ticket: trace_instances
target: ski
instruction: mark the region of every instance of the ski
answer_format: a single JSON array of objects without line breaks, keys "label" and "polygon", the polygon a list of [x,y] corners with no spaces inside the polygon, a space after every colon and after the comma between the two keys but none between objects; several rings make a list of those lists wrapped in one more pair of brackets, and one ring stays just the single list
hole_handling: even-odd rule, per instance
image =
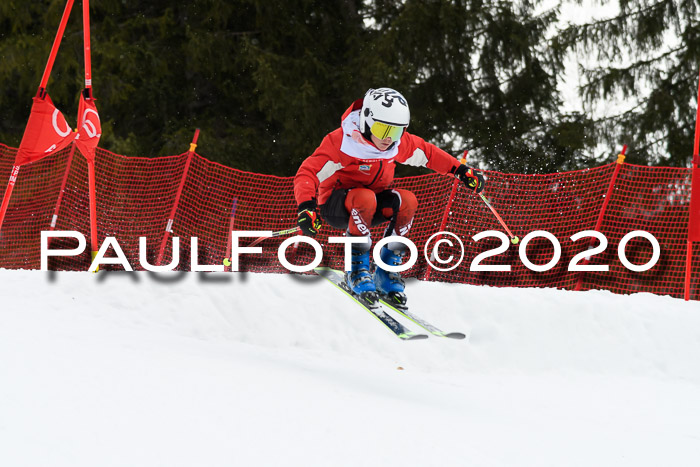
[{"label": "ski", "polygon": [[411,331],[388,314],[378,299],[373,304],[364,301],[358,296],[352,292],[345,282],[344,274],[340,271],[325,267],[314,268],[314,270],[319,276],[323,277],[355,301],[359,305],[371,314],[402,340],[414,340],[427,339],[428,335]]},{"label": "ski", "polygon": [[436,336],[454,339],[466,339],[466,334],[459,332],[451,332],[447,333],[442,331],[436,327],[412,313],[405,305],[395,305],[390,302],[389,297],[380,295],[379,298],[380,302],[423,328],[432,334]]}]

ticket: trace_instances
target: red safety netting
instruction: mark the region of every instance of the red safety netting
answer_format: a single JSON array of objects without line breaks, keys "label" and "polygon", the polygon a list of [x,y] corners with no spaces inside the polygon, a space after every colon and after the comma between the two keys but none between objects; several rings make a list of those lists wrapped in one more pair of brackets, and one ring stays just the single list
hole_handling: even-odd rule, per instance
[{"label": "red safety netting", "polygon": [[[617,293],[648,292],[682,298],[683,293],[691,176],[691,169],[620,165],[600,229],[610,243],[605,251],[591,258],[591,265],[608,264],[609,272],[569,272],[570,259],[589,248],[590,237],[573,242],[569,237],[581,231],[594,229],[618,163],[595,168],[547,175],[524,175],[489,172],[486,195],[514,234],[522,239],[530,232],[543,230],[553,234],[561,245],[561,258],[551,270],[537,273],[523,266],[517,245],[481,261],[481,265],[510,265],[511,271],[469,271],[475,256],[502,245],[497,237],[473,241],[473,235],[489,230],[504,231],[487,206],[450,177],[436,174],[396,179],[396,186],[414,191],[420,203],[409,237],[417,246],[421,257],[405,275],[430,280],[495,286],[576,288],[580,280],[580,289],[606,289]],[[172,223],[172,236],[180,238],[178,270],[192,270],[190,237],[198,237],[198,264],[220,264],[229,251],[231,221],[234,230],[280,230],[295,226],[297,213],[291,178],[248,173],[214,163],[194,153],[158,158],[123,157],[98,148],[96,160],[97,222],[99,243],[109,236],[115,236],[134,270],[143,270],[139,260],[139,236],[147,237],[147,260],[154,265],[164,236],[168,236],[162,264],[169,264],[173,257],[171,236],[165,230],[182,180],[183,187]],[[21,168],[0,235],[0,268],[40,268],[40,232],[49,228],[65,171],[69,169],[64,195],[60,206],[56,230],[77,230],[89,240],[89,203],[86,160],[77,152],[68,167],[69,148]],[[632,272],[618,259],[618,245],[625,234],[635,230],[646,230],[658,240],[661,249],[657,265],[645,272]],[[428,238],[439,231],[451,232],[461,239],[465,247],[464,262],[452,271],[441,272],[428,265],[422,251]],[[287,273],[277,258],[277,249],[283,237],[263,241],[263,255],[240,255],[240,269],[246,271]],[[339,236],[343,233],[325,226],[317,239],[324,249],[324,264],[342,269],[343,245],[328,244],[328,236]],[[535,237],[526,247],[527,258],[536,265],[548,264],[555,250],[550,240]],[[626,258],[636,266],[648,262],[653,254],[651,244],[642,237],[630,241],[625,249]],[[49,267],[55,270],[88,270],[90,259],[89,245],[81,256],[50,258]],[[315,254],[309,245],[288,248],[286,257],[294,264],[310,264]],[[17,150],[0,144],[0,181],[8,179]],[[700,248],[695,249],[692,264],[691,299],[700,299]],[[78,243],[70,239],[54,239],[50,248],[74,248]],[[439,257],[459,256],[459,250],[442,246]],[[371,229],[375,241],[383,234],[382,226]],[[122,269],[118,266],[103,265],[102,269]]]}]

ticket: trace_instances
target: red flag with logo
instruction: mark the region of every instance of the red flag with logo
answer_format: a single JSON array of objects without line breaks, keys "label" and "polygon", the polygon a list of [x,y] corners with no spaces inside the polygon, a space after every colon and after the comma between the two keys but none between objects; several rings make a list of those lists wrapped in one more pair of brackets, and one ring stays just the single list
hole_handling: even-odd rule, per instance
[{"label": "red flag with logo", "polygon": [[79,105],[78,118],[78,135],[76,139],[76,144],[84,156],[90,161],[94,161],[95,155],[95,150],[101,136],[101,125],[99,116],[93,98],[86,99],[84,94],[81,93],[81,97]]},{"label": "red flag with logo", "polygon": [[15,165],[19,166],[36,161],[66,147],[74,140],[76,136],[62,114],[53,104],[47,93],[44,98],[34,97],[30,115],[15,161]]}]

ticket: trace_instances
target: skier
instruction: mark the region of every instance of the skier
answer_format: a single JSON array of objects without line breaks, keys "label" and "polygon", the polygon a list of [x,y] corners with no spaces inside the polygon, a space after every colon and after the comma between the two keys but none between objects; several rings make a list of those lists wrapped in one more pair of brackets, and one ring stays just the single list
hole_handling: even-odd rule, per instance
[{"label": "skier", "polygon": [[[351,271],[346,273],[346,283],[353,293],[370,304],[376,300],[376,293],[386,296],[394,303],[405,305],[404,282],[398,273],[388,272],[377,266],[373,276],[370,271],[370,227],[389,221],[384,235],[406,236],[409,231],[418,205],[415,195],[410,191],[391,187],[394,177],[395,163],[428,168],[442,174],[453,174],[477,194],[483,190],[485,182],[481,172],[463,164],[443,150],[406,131],[410,118],[409,106],[402,94],[390,88],[368,89],[363,99],[356,100],[342,115],[340,127],[326,136],[316,150],[300,166],[294,180],[295,197],[298,204],[298,226],[305,235],[314,236],[319,232],[322,219],[334,228],[345,229],[348,236],[364,237],[368,240],[363,244],[353,244],[351,252]],[[383,262],[392,266],[400,265],[406,249],[404,243],[390,242],[379,252]]]}]

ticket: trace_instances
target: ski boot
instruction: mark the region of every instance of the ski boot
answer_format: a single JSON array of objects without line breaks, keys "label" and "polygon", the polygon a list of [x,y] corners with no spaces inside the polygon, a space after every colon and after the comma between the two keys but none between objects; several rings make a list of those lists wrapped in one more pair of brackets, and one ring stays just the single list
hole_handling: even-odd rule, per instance
[{"label": "ski boot", "polygon": [[[375,264],[374,281],[377,292],[388,303],[397,308],[405,308],[407,300],[405,292],[405,284],[399,273],[385,271]],[[383,262],[390,266],[397,266],[401,264],[405,252],[401,250],[392,250],[385,246],[380,250],[380,257]]]},{"label": "ski boot", "polygon": [[351,292],[364,304],[371,307],[376,306],[378,299],[374,282],[370,271],[369,250],[364,251],[353,248],[351,251],[351,271],[346,272],[346,283]]}]

